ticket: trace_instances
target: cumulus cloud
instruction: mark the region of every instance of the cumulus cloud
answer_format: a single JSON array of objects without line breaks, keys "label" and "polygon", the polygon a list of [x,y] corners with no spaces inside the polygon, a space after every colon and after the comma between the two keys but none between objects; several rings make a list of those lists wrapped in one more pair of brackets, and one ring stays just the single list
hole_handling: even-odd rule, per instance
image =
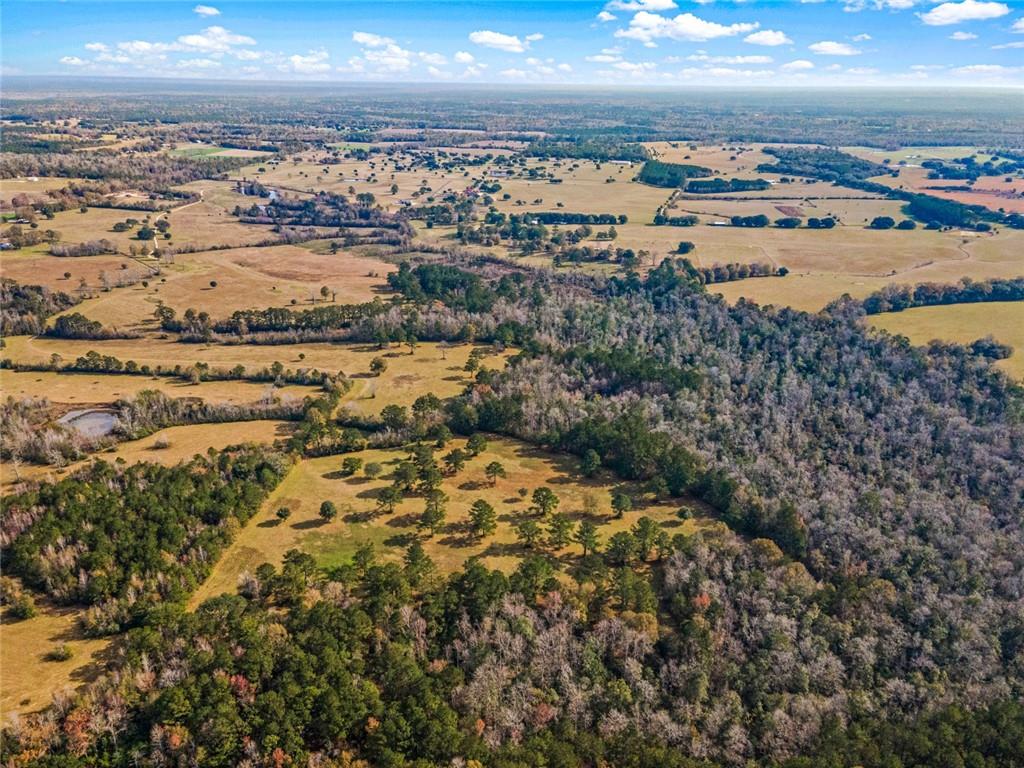
[{"label": "cumulus cloud", "polygon": [[176,66],[181,69],[206,70],[218,68],[222,66],[220,62],[209,58],[197,58],[193,59],[188,59],[179,61]]},{"label": "cumulus cloud", "polygon": [[352,34],[352,40],[358,44],[366,47],[375,48],[395,43],[394,39],[373,33],[361,31],[354,31]]},{"label": "cumulus cloud", "polygon": [[241,45],[255,45],[256,41],[248,36],[234,33],[221,26],[206,27],[201,33],[181,36],[176,41],[181,45],[189,49],[210,52],[227,52],[232,46]]},{"label": "cumulus cloud", "polygon": [[77,67],[84,66],[88,63],[86,61],[76,56],[65,56],[59,59],[59,63],[69,66],[73,66]]},{"label": "cumulus cloud", "polygon": [[501,33],[489,30],[478,30],[470,33],[469,40],[474,44],[511,53],[522,53],[528,48],[530,42],[540,39],[544,36],[538,33],[532,34],[521,40],[518,36]]},{"label": "cumulus cloud", "polygon": [[820,41],[810,45],[809,50],[820,55],[843,56],[851,56],[861,54],[860,50],[846,43],[831,41]]},{"label": "cumulus cloud", "polygon": [[677,3],[672,0],[613,0],[606,5],[606,9],[618,10],[630,12],[647,11],[660,11],[669,10],[677,7]]},{"label": "cumulus cloud", "polygon": [[855,42],[863,42],[872,40],[872,36],[869,34],[864,33],[856,35],[851,39]]},{"label": "cumulus cloud", "polygon": [[1024,33],[1024,17],[1022,17],[1014,22],[1014,23],[1011,27],[1011,31],[1018,33]]},{"label": "cumulus cloud", "polygon": [[791,72],[806,71],[814,68],[814,65],[811,61],[802,59],[791,61],[780,66],[781,71]]},{"label": "cumulus cloud", "polygon": [[769,64],[773,62],[772,57],[761,55],[739,56],[712,56],[705,53],[698,53],[687,57],[688,61],[704,62],[715,64],[742,65],[765,64]]},{"label": "cumulus cloud", "polygon": [[193,8],[193,12],[198,15],[205,17],[219,16],[221,13],[219,9],[212,6],[199,4]]},{"label": "cumulus cloud", "polygon": [[896,11],[909,9],[915,5],[920,0],[845,0],[844,11],[849,12],[859,12],[866,9],[883,10],[892,10]]},{"label": "cumulus cloud", "polygon": [[283,71],[289,71],[300,74],[321,74],[330,70],[332,66],[328,63],[329,55],[324,48],[309,51],[306,55],[295,54],[287,58],[287,63],[278,67]]},{"label": "cumulus cloud", "polygon": [[585,57],[585,61],[596,63],[612,63],[620,60],[621,56],[614,54],[600,53],[602,54],[590,55]]},{"label": "cumulus cloud", "polygon": [[1019,49],[1024,48],[1024,41],[1017,41],[1008,43],[991,46],[992,50]]},{"label": "cumulus cloud", "polygon": [[924,24],[936,26],[959,24],[963,22],[992,19],[1001,17],[1010,13],[1010,9],[1006,4],[999,2],[990,2],[983,0],[962,0],[962,2],[946,2],[936,6],[927,12],[918,14]]},{"label": "cumulus cloud", "polygon": [[475,60],[474,56],[468,52],[462,51],[455,52],[454,59],[458,64],[472,64]]},{"label": "cumulus cloud", "polygon": [[86,50],[103,53],[108,51],[109,47],[105,43],[99,42],[91,42],[84,45]]},{"label": "cumulus cloud", "polygon": [[762,30],[746,36],[743,42],[759,45],[773,47],[788,44],[792,44],[793,41],[783,32],[774,30]]},{"label": "cumulus cloud", "polygon": [[618,17],[611,13],[605,10],[603,10],[597,14],[596,19],[601,22],[604,23],[610,22],[616,20]]},{"label": "cumulus cloud", "polygon": [[660,38],[667,38],[679,41],[702,42],[717,38],[732,36],[753,31],[758,27],[758,23],[735,23],[728,26],[702,19],[690,13],[684,13],[671,18],[640,10],[631,20],[628,28],[616,30],[616,37],[635,39],[646,44]]},{"label": "cumulus cloud", "polygon": [[973,33],[961,31],[957,31],[949,35],[949,39],[956,41],[965,41],[977,39],[977,35]]}]

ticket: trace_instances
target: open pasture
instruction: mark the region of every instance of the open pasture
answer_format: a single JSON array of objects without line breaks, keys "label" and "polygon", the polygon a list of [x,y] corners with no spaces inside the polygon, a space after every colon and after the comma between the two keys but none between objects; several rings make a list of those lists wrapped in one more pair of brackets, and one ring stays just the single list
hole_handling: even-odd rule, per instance
[{"label": "open pasture", "polygon": [[774,161],[772,157],[763,152],[764,145],[755,143],[698,145],[683,141],[675,142],[660,141],[643,143],[655,159],[665,162],[703,166],[719,173],[724,176],[733,176],[745,178],[753,178],[757,176],[756,167],[760,164]]},{"label": "open pasture", "polygon": [[[99,675],[110,646],[110,639],[90,639],[83,636],[76,623],[77,611],[71,608],[58,608],[38,600],[36,617],[22,620],[3,619],[3,641],[0,645],[0,705],[5,721],[13,715],[38,711],[51,704],[53,695],[64,690],[74,690]],[[65,660],[53,660],[47,656],[64,645],[72,655]]]},{"label": "open pasture", "polygon": [[10,209],[12,199],[16,196],[23,194],[27,195],[34,200],[44,200],[48,198],[46,192],[53,190],[60,190],[71,184],[83,181],[82,179],[57,177],[25,177],[21,178],[10,178],[0,179],[0,209]]},{"label": "open pasture", "polygon": [[863,229],[875,216],[890,216],[898,220],[902,218],[900,202],[877,197],[793,198],[788,195],[790,190],[777,187],[772,190],[756,193],[751,192],[727,200],[709,196],[690,195],[678,198],[669,210],[671,215],[695,214],[704,217],[703,222],[726,221],[733,215],[750,216],[762,214],[773,220],[786,216],[809,217],[832,217],[842,225]]},{"label": "open pasture", "polygon": [[917,346],[935,339],[964,344],[989,336],[1014,348],[1014,352],[1008,359],[997,361],[994,365],[1016,379],[1024,380],[1024,302],[988,302],[980,303],[919,307],[897,312],[869,316],[866,320],[872,327],[905,336]]},{"label": "open pasture", "polygon": [[[637,183],[631,180],[639,171],[639,165],[627,166],[606,163],[599,165],[587,160],[573,161],[561,160],[559,165],[551,161],[530,161],[527,168],[542,168],[563,181],[559,184],[552,184],[546,179],[534,179],[519,177],[486,179],[501,184],[501,190],[493,195],[496,207],[504,213],[520,213],[561,210],[578,213],[627,215],[629,221],[642,224],[652,222],[657,209],[669,198],[671,190]],[[507,193],[511,199],[503,199]],[[577,162],[579,167],[571,169]]]},{"label": "open pasture", "polygon": [[16,398],[45,397],[54,404],[81,406],[113,403],[119,399],[131,397],[144,390],[158,390],[173,398],[199,398],[210,403],[250,403],[261,400],[270,395],[283,400],[298,399],[318,391],[317,387],[297,385],[278,387],[265,383],[242,381],[206,381],[195,384],[172,378],[131,375],[35,371],[16,371],[5,369],[0,371],[0,389],[5,397],[10,396]]},{"label": "open pasture", "polygon": [[[944,233],[948,244],[939,251],[944,258],[935,258],[932,248],[919,251],[928,258],[916,266],[911,260],[894,273],[870,275],[857,271],[858,260],[850,260],[851,268],[843,269],[840,262],[826,254],[821,257],[817,265],[808,264],[805,271],[792,272],[784,278],[756,278],[712,285],[707,290],[723,295],[728,301],[735,301],[742,297],[767,305],[788,306],[808,311],[817,311],[833,300],[847,293],[856,298],[862,298],[888,284],[953,283],[966,276],[976,280],[1018,277],[1024,270],[1024,232],[1004,230],[995,235],[986,236],[973,233]],[[950,258],[948,242],[955,243],[955,254]],[[880,258],[891,259],[895,254],[882,251]],[[905,254],[911,259],[916,250]],[[701,261],[705,264],[710,260],[705,256]],[[881,262],[883,269],[888,262]]]},{"label": "open pasture", "polygon": [[205,454],[210,448],[219,449],[244,443],[270,444],[288,437],[294,426],[292,422],[276,420],[249,421],[196,424],[170,427],[138,440],[123,442],[89,457],[62,467],[22,464],[15,468],[8,464],[3,465],[0,485],[5,493],[15,491],[20,482],[57,482],[85,466],[95,458],[111,463],[121,460],[129,464],[148,462],[170,466],[191,458],[197,454]]},{"label": "open pasture", "polygon": [[848,146],[839,148],[845,152],[876,163],[882,163],[887,160],[893,165],[919,166],[922,161],[931,159],[950,160],[964,157],[977,156],[979,151],[977,147],[960,145],[962,146],[926,146],[904,147],[892,150],[869,147]]},{"label": "open pasture", "polygon": [[[343,456],[306,459],[295,466],[265,504],[263,510],[245,527],[215,567],[209,579],[193,596],[193,606],[215,595],[235,592],[239,577],[264,562],[279,564],[287,550],[295,548],[312,553],[324,567],[348,563],[358,546],[371,542],[379,556],[387,560],[400,560],[405,547],[417,536],[441,573],[449,573],[462,567],[471,557],[479,557],[486,566],[511,571],[528,551],[517,540],[514,525],[529,516],[531,491],[542,486],[549,487],[561,500],[557,509],[575,522],[587,518],[598,524],[602,544],[616,531],[627,530],[641,516],[651,517],[670,533],[690,532],[707,521],[702,518],[683,520],[676,514],[684,506],[696,513],[690,502],[675,500],[636,507],[621,519],[613,519],[610,507],[611,492],[621,490],[641,499],[640,488],[615,482],[607,474],[591,480],[579,475],[574,458],[548,453],[514,440],[489,438],[488,450],[470,460],[459,474],[445,477],[441,487],[448,497],[446,521],[440,532],[428,538],[415,528],[425,502],[420,496],[407,496],[392,513],[376,513],[376,496],[379,490],[391,484],[390,473],[407,454],[400,450],[370,450],[351,455],[384,466],[383,476],[370,480],[361,474],[344,478],[339,470]],[[468,532],[469,508],[477,498],[492,504],[499,518],[495,535],[478,539]],[[340,512],[335,520],[325,524],[317,514],[324,500],[333,501]],[[492,485],[483,468],[493,460],[501,463],[508,474]],[[581,552],[577,543],[549,554],[567,564]],[[280,506],[288,506],[293,514],[283,523],[274,514]],[[464,440],[452,440],[438,456],[456,447],[464,447]]]},{"label": "open pasture", "polygon": [[929,179],[927,168],[903,168],[898,177],[882,176],[871,180],[891,187],[907,189],[945,199],[953,200],[968,205],[982,205],[993,210],[1014,213],[1024,213],[1024,178],[1017,176],[995,176],[979,177],[969,190],[952,188],[968,186],[966,180]]},{"label": "open pasture", "polygon": [[154,311],[161,302],[181,314],[189,307],[220,319],[242,309],[276,307],[311,308],[313,296],[321,304],[320,288],[326,286],[340,303],[362,303],[387,294],[386,274],[396,269],[393,265],[371,257],[359,256],[349,251],[315,253],[308,247],[282,245],[221,250],[175,255],[174,264],[164,266],[160,277],[150,277],[148,287],[139,284],[98,295],[72,310],[110,326],[142,330],[155,328]]},{"label": "open pasture", "polygon": [[[320,343],[282,346],[181,344],[168,339],[148,338],[125,340],[96,341],[22,337],[8,338],[3,354],[15,362],[47,363],[55,352],[66,360],[73,360],[91,350],[127,361],[169,368],[179,365],[186,368],[202,361],[214,368],[230,368],[240,364],[251,370],[263,369],[279,361],[289,370],[314,369],[331,372],[343,371],[354,380],[353,390],[344,399],[345,406],[363,414],[375,413],[388,404],[410,405],[420,395],[431,393],[443,398],[459,394],[472,375],[462,370],[473,347],[467,343],[446,348],[433,343],[420,343],[410,355],[407,347],[394,346],[385,350],[378,349],[376,345]],[[508,350],[500,355],[487,355],[481,364],[493,368],[503,367],[507,358],[516,352]],[[388,368],[379,376],[369,375],[370,362],[376,357],[384,357]]]}]

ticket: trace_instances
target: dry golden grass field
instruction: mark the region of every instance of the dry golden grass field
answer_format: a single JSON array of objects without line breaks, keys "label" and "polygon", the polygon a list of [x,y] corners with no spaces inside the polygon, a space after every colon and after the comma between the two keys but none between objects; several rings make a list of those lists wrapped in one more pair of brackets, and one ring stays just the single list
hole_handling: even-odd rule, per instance
[{"label": "dry golden grass field", "polygon": [[82,182],[82,179],[57,177],[24,177],[0,179],[0,208],[9,209],[12,198],[20,194],[26,194],[33,199],[44,200],[48,198],[45,192],[62,189],[71,184]]},{"label": "dry golden grass field", "polygon": [[1016,379],[1024,380],[1024,302],[990,302],[915,308],[896,313],[885,313],[868,317],[867,321],[873,327],[904,336],[917,345],[925,344],[934,339],[965,344],[990,335],[997,340],[1014,348],[1014,353],[1005,360],[997,361],[995,365]]},{"label": "dry golden grass field", "polygon": [[20,482],[56,482],[87,465],[94,458],[112,463],[120,459],[129,464],[147,462],[170,466],[191,458],[197,454],[205,454],[210,448],[219,449],[245,443],[270,444],[288,437],[294,426],[293,422],[273,420],[250,421],[187,425],[166,428],[144,438],[119,444],[94,456],[59,468],[35,465],[3,466],[1,482],[5,492],[14,491]]},{"label": "dry golden grass field", "polygon": [[319,387],[291,385],[278,388],[268,384],[243,381],[207,381],[195,384],[172,378],[90,373],[20,372],[0,369],[0,390],[4,395],[18,398],[45,397],[54,404],[81,406],[112,403],[119,399],[130,397],[144,390],[158,390],[172,397],[196,397],[212,403],[250,403],[261,400],[269,393],[283,400],[292,398],[299,399],[319,391]]},{"label": "dry golden grass field", "polygon": [[[513,526],[528,515],[532,490],[546,485],[560,498],[559,510],[575,521],[588,517],[598,524],[602,543],[615,532],[628,529],[642,515],[658,521],[669,533],[690,532],[709,522],[705,518],[680,519],[677,513],[684,506],[695,515],[697,508],[682,500],[638,506],[621,519],[613,519],[610,509],[610,491],[622,489],[640,499],[638,488],[613,482],[609,475],[590,480],[579,475],[574,458],[547,453],[516,441],[491,437],[487,451],[469,461],[461,473],[445,478],[441,488],[449,498],[444,529],[429,538],[415,527],[425,502],[419,497],[408,497],[390,514],[376,514],[376,492],[391,483],[389,476],[393,466],[407,456],[403,450],[369,450],[352,455],[384,465],[385,473],[373,481],[361,475],[343,478],[339,470],[343,457],[336,456],[304,460],[297,464],[264,505],[264,509],[245,527],[215,567],[210,579],[193,595],[192,605],[219,594],[235,592],[239,576],[265,562],[279,564],[285,552],[295,548],[312,553],[325,568],[348,562],[358,546],[370,542],[384,559],[399,559],[411,539],[419,534],[427,553],[444,574],[461,568],[470,557],[480,557],[486,566],[510,571],[527,551],[517,540]],[[477,541],[466,529],[470,505],[482,497],[498,512],[498,528],[494,535]],[[492,486],[483,469],[490,461],[500,461],[508,475]],[[317,514],[324,500],[334,501],[340,514],[327,524]],[[580,553],[580,547],[574,544],[552,555],[567,561]],[[293,513],[284,523],[274,513],[284,505]],[[437,457],[456,447],[465,447],[461,439],[450,442]],[[523,488],[529,491],[524,499],[518,491]]]},{"label": "dry golden grass field", "polygon": [[[126,361],[132,359],[140,364],[189,367],[201,361],[215,368],[229,368],[241,364],[252,370],[261,369],[279,361],[288,369],[312,368],[332,372],[343,371],[354,380],[354,386],[344,400],[345,406],[363,414],[377,413],[388,404],[410,405],[420,395],[431,393],[443,398],[459,394],[471,377],[463,368],[473,347],[467,343],[446,348],[433,343],[421,343],[410,355],[408,347],[395,346],[383,351],[374,345],[325,343],[279,346],[235,345],[230,346],[181,344],[170,340],[153,338],[101,341],[69,340],[38,337],[11,337],[2,355],[22,363],[46,363],[55,352],[65,360],[73,360],[91,350]],[[508,350],[499,355],[490,355],[483,358],[482,365],[499,369],[515,351]],[[378,377],[369,376],[370,361],[377,356],[386,358],[387,369]]]},{"label": "dry golden grass field", "polygon": [[[180,314],[189,308],[208,313],[215,318],[225,318],[238,309],[282,307],[310,308],[312,296],[321,304],[320,287],[327,286],[339,303],[362,303],[390,293],[385,276],[396,268],[392,264],[348,251],[317,253],[309,247],[280,245],[276,246],[231,249],[176,255],[173,264],[163,266],[161,276],[150,277],[148,286],[136,285],[102,293],[72,309],[109,326],[138,329],[153,328],[154,312],[161,302]],[[128,261],[135,274],[146,268]]]},{"label": "dry golden grass field", "polygon": [[969,191],[944,188],[966,186],[965,180],[927,179],[928,170],[920,167],[902,168],[898,177],[882,176],[871,180],[891,187],[909,189],[945,199],[953,200],[970,205],[982,205],[993,210],[1009,212],[1024,213],[1024,178],[1017,176],[995,176],[979,177],[974,183]]},{"label": "dry golden grass field", "polygon": [[[995,234],[925,232],[921,230],[899,234],[940,238],[941,247],[922,247],[926,240],[906,238],[907,247],[900,252],[883,248],[884,239],[866,239],[850,244],[836,243],[836,250],[831,252],[809,250],[802,255],[776,254],[777,262],[794,270],[785,278],[757,278],[713,285],[708,289],[733,301],[743,297],[765,304],[785,305],[809,311],[817,311],[846,292],[856,298],[862,298],[888,284],[953,283],[965,276],[978,280],[1017,277],[1024,274],[1024,232],[1017,230],[1002,230]],[[695,239],[698,244],[697,254],[704,265],[714,261]],[[884,235],[898,233],[862,231],[862,235]],[[876,244],[874,250],[866,246],[868,242]]]},{"label": "dry golden grass field", "polygon": [[897,165],[902,162],[910,166],[919,166],[922,161],[930,159],[943,159],[947,160],[978,155],[978,148],[971,146],[928,146],[904,147],[894,150],[885,150],[876,148],[851,146],[839,148],[843,151],[876,163],[882,163],[888,159],[892,165]]},{"label": "dry golden grass field", "polygon": [[[0,644],[0,709],[6,722],[12,715],[37,711],[50,704],[53,694],[66,689],[75,689],[97,676],[110,645],[110,639],[88,639],[83,637],[76,624],[77,610],[70,608],[59,608],[48,605],[37,598],[38,614],[33,618],[17,621],[2,619],[3,640]],[[62,661],[50,660],[46,655],[65,645],[72,653],[70,658]]]}]

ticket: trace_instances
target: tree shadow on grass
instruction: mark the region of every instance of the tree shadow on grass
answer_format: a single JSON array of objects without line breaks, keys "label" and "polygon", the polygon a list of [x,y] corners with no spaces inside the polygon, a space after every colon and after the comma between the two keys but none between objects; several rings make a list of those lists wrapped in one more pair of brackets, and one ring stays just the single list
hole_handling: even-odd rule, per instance
[{"label": "tree shadow on grass", "polygon": [[317,519],[308,520],[295,523],[291,526],[294,530],[309,530],[319,528],[326,525],[330,522],[321,518],[315,518]]}]

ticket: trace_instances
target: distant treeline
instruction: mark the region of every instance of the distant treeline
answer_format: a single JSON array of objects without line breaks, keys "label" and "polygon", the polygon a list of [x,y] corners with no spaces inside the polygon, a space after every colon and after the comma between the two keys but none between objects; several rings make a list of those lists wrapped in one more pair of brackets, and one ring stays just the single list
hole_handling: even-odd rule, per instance
[{"label": "distant treeline", "polygon": [[983,281],[974,281],[968,278],[954,284],[923,283],[916,286],[898,285],[887,286],[862,300],[861,304],[867,314],[872,315],[888,312],[897,312],[916,307],[987,302],[1024,301],[1024,277],[1008,279],[994,279]]},{"label": "distant treeline", "polygon": [[771,184],[765,179],[740,179],[736,178],[730,179],[715,178],[708,180],[697,180],[686,182],[685,191],[692,194],[716,194],[766,190],[771,188]]},{"label": "distant treeline", "polygon": [[617,224],[622,225],[628,223],[628,216],[621,214],[594,214],[556,211],[557,212],[541,212],[527,215],[529,218],[546,225],[613,225]]},{"label": "distant treeline", "polygon": [[688,180],[694,178],[707,177],[712,175],[711,169],[695,165],[670,163],[654,160],[647,160],[637,177],[638,181],[654,186],[669,188],[682,188]]}]

